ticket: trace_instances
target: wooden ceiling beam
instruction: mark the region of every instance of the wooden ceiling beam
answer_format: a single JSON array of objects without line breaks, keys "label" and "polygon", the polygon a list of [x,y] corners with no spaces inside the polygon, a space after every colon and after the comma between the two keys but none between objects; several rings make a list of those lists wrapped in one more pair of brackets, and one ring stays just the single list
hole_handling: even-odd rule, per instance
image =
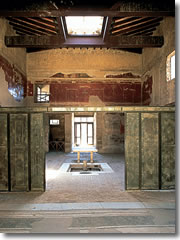
[{"label": "wooden ceiling beam", "polygon": [[43,36],[31,36],[26,35],[22,36],[12,36],[14,37],[5,36],[5,43],[7,47],[20,47],[29,48],[27,47],[36,48],[43,48],[56,47],[60,46],[63,42],[60,38],[54,35],[52,36],[45,35]]},{"label": "wooden ceiling beam", "polygon": [[123,17],[119,18],[113,18],[114,24],[116,24],[117,22],[117,24],[126,22],[132,20],[139,18],[140,17]]},{"label": "wooden ceiling beam", "polygon": [[152,32],[156,30],[156,28],[149,28],[149,29],[142,31],[137,31],[136,33],[132,34],[131,35],[131,36],[142,35],[147,33]]},{"label": "wooden ceiling beam", "polygon": [[124,35],[116,37],[111,37],[108,43],[107,44],[110,48],[114,48],[114,46],[118,46],[122,48],[124,47],[129,48],[137,48],[154,47],[162,47],[164,43],[164,39],[163,36],[147,36],[149,37],[143,36],[127,36]]},{"label": "wooden ceiling beam", "polygon": [[24,31],[30,32],[31,34],[38,35],[42,35],[42,32],[37,31],[31,28],[23,26],[22,28],[22,25],[17,23],[11,22],[9,22],[10,26],[11,24],[15,30],[18,29],[20,30],[21,29]]},{"label": "wooden ceiling beam", "polygon": [[130,34],[135,31],[138,30],[142,30],[150,28],[159,26],[161,24],[159,23],[153,23],[143,26],[133,27],[129,29],[124,29],[117,31],[116,32],[111,35],[114,36],[125,34]]},{"label": "wooden ceiling beam", "polygon": [[144,36],[152,36],[153,32],[148,32],[145,34],[142,35]]},{"label": "wooden ceiling beam", "polygon": [[57,20],[53,18],[52,21],[48,21],[46,18],[34,17],[29,17],[29,18],[34,20],[32,21],[35,21],[50,27],[55,28],[56,28],[57,24],[58,25],[56,21]]},{"label": "wooden ceiling beam", "polygon": [[41,34],[36,34],[33,32],[29,30],[25,30],[21,28],[17,27],[13,26],[15,27],[13,27],[17,34],[20,34],[18,33],[25,35],[32,35],[30,36],[34,35],[38,36]]},{"label": "wooden ceiling beam", "polygon": [[5,43],[7,47],[21,47],[28,48],[26,47],[35,48],[53,48],[57,47],[61,48],[66,47],[94,47],[117,48],[132,48],[155,47],[160,47],[164,44],[164,40],[163,36],[152,36],[148,37],[142,36],[128,36],[122,35],[124,36],[116,37],[110,37],[109,36],[108,41],[103,42],[102,38],[91,37],[93,38],[81,37],[76,37],[70,38],[65,41],[60,37],[62,36],[6,36],[5,39]]},{"label": "wooden ceiling beam", "polygon": [[146,26],[148,27],[150,25],[155,23],[155,24],[160,22],[163,18],[162,17],[158,17],[160,18],[147,19],[141,22],[141,21],[135,24],[131,24],[131,23],[124,27],[125,26],[121,26],[114,29],[114,27],[111,32],[113,34],[117,32],[120,32],[122,30],[123,32],[132,30],[136,29],[140,27],[140,28]]},{"label": "wooden ceiling beam", "polygon": [[[54,23],[55,19],[51,18],[53,17],[48,18],[50,17],[46,17],[43,19],[49,22]],[[55,17],[54,16],[54,18],[55,18]]]},{"label": "wooden ceiling beam", "polygon": [[[156,11],[152,10],[142,11],[124,11],[110,10],[104,9],[106,10],[98,10],[94,9],[90,10],[85,9],[82,9],[78,10],[55,10],[27,11],[0,11],[0,17],[35,17],[46,18],[50,17],[50,18],[54,17],[67,16],[100,16],[119,17],[130,17],[134,16],[139,17],[147,16],[151,17],[166,16],[175,16],[175,11]],[[52,18],[48,20],[52,21]]]},{"label": "wooden ceiling beam", "polygon": [[158,25],[159,27],[159,23],[154,24],[148,26],[150,27],[145,26],[141,28],[138,28],[134,30],[129,31],[124,35],[129,35],[129,36],[133,34],[138,32],[142,32],[149,29],[155,28],[155,30]]},{"label": "wooden ceiling beam", "polygon": [[58,25],[50,25],[42,22],[34,18],[23,18],[30,22],[35,24],[43,29],[47,29],[52,31],[56,31],[56,26]]},{"label": "wooden ceiling beam", "polygon": [[34,30],[42,34],[57,34],[57,32],[53,30],[45,29],[36,25],[36,24],[31,23],[30,21],[26,20],[28,18],[8,18],[9,21],[14,24],[14,23],[19,25],[23,27],[22,28],[26,27],[27,28],[31,28],[29,29]]},{"label": "wooden ceiling beam", "polygon": [[140,19],[140,17],[133,20],[130,20],[123,23],[118,23],[112,24],[112,30],[116,30],[116,28],[122,27],[126,26],[124,27],[128,26],[131,26],[139,23],[143,23],[149,20],[152,20],[152,18],[148,17],[141,17]]}]

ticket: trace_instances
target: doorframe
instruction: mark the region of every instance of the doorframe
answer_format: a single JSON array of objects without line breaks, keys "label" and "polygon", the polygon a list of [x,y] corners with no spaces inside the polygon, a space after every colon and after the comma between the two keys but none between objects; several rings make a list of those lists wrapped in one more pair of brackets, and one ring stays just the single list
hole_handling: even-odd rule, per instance
[{"label": "doorframe", "polygon": [[[94,148],[96,148],[97,140],[97,123],[96,125],[97,119],[96,112],[93,112],[93,119],[94,117],[93,126],[93,143],[95,143],[91,146]],[[74,141],[75,135],[74,136],[75,131],[75,127],[74,129],[75,123],[74,121],[75,115],[74,111],[72,114],[72,122],[71,126],[72,130],[72,140],[71,138],[72,144],[72,149],[75,148],[76,148],[74,144],[76,143]],[[83,115],[86,116],[86,113]],[[84,116],[82,115],[81,115],[82,117]]]}]

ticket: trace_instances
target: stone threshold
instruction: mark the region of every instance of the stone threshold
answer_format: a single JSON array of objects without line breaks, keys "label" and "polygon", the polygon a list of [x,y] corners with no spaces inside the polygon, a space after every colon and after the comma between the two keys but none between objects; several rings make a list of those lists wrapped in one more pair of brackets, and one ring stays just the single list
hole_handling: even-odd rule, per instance
[{"label": "stone threshold", "polygon": [[50,203],[30,204],[8,204],[4,203],[0,204],[0,211],[52,211],[57,211],[78,210],[93,210],[97,209],[101,210],[110,209],[158,209],[175,209],[175,203],[173,202],[163,202],[159,203],[147,202],[90,202],[88,203]]}]

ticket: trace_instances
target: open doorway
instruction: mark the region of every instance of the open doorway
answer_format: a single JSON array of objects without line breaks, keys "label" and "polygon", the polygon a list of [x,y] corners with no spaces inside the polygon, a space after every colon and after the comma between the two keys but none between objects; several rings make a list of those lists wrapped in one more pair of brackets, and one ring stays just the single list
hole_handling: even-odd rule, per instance
[{"label": "open doorway", "polygon": [[[71,129],[71,144],[72,148],[70,152],[56,151],[52,150],[46,154],[46,190],[53,195],[56,200],[60,202],[82,202],[80,201],[88,202],[105,201],[109,202],[117,200],[121,197],[121,192],[125,190],[125,172],[124,149],[124,113],[109,113],[101,112],[99,113],[89,113],[89,115],[85,113],[59,113],[59,115],[64,115],[64,123],[65,129]],[[100,172],[94,172],[82,174],[70,171],[69,167],[64,168],[63,166],[69,166],[77,163],[77,153],[73,153],[73,149],[77,149],[82,147],[89,148],[96,148],[98,152],[94,154],[93,158],[94,160],[94,164],[103,166],[108,165],[110,170],[104,169]],[[89,165],[90,163],[90,157],[84,155],[87,153],[83,153],[80,159],[80,164],[82,164],[85,159]],[[66,131],[64,136],[66,142],[69,137],[69,131]],[[52,114],[54,118],[58,116]]]},{"label": "open doorway", "polygon": [[93,113],[90,115],[72,114],[72,150],[79,148],[83,149],[84,148],[95,148],[96,146],[96,113]]},{"label": "open doorway", "polygon": [[49,123],[49,151],[51,151],[64,152],[65,148],[65,121],[64,114],[60,114],[60,113],[58,114],[49,114],[48,125]]}]

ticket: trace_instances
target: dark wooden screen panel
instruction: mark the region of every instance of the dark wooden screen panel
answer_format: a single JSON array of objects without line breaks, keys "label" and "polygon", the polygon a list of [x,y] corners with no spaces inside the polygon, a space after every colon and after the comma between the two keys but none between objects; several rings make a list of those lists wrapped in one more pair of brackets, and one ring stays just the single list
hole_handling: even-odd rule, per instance
[{"label": "dark wooden screen panel", "polygon": [[161,113],[161,187],[162,189],[166,189],[175,188],[175,113]]},{"label": "dark wooden screen panel", "polygon": [[26,114],[10,114],[10,153],[11,175],[11,190],[14,191],[27,191],[29,190],[28,177],[28,115]]},{"label": "dark wooden screen panel", "polygon": [[159,189],[159,117],[158,113],[142,113],[141,116],[141,189]]},{"label": "dark wooden screen panel", "polygon": [[8,189],[8,147],[7,140],[8,142],[7,131],[7,114],[0,114],[0,191],[7,191]]},{"label": "dark wooden screen panel", "polygon": [[34,113],[30,114],[30,129],[31,133],[30,138],[30,149],[31,163],[31,190],[34,191],[44,191],[45,189],[45,154],[44,137],[44,133],[43,114],[41,113]]},{"label": "dark wooden screen panel", "polygon": [[139,113],[126,113],[125,122],[126,120],[125,127],[125,152],[126,172],[126,189],[139,189],[139,180],[140,176],[139,167]]}]

